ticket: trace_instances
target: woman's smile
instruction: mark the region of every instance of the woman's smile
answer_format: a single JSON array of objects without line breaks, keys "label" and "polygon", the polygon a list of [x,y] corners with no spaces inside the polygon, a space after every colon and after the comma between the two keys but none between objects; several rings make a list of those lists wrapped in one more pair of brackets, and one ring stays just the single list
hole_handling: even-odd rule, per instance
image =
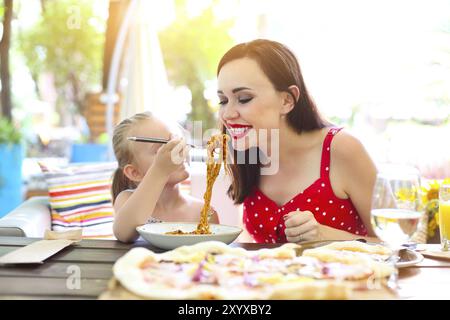
[{"label": "woman's smile", "polygon": [[234,140],[237,140],[242,138],[246,136],[248,132],[252,129],[252,126],[248,125],[237,124],[233,124],[227,123],[226,126],[227,129],[230,134]]}]

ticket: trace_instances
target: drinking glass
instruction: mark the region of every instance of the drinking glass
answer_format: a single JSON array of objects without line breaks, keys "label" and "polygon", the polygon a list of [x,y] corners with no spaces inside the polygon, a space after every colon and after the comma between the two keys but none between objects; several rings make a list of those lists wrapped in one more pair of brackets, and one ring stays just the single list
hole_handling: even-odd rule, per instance
[{"label": "drinking glass", "polygon": [[450,245],[450,184],[445,184],[440,187],[439,192],[439,223],[441,243],[441,247],[443,251],[449,251]]},{"label": "drinking glass", "polygon": [[[390,165],[386,165],[381,167],[377,175],[372,199],[371,216],[371,223],[374,229],[375,234],[392,250],[392,255],[389,260],[394,267],[399,258],[398,253],[403,244],[407,243],[416,231],[423,214],[420,210],[420,175],[417,169],[408,166]],[[392,288],[398,288],[397,280],[398,275],[397,270],[389,280],[388,285]]]}]

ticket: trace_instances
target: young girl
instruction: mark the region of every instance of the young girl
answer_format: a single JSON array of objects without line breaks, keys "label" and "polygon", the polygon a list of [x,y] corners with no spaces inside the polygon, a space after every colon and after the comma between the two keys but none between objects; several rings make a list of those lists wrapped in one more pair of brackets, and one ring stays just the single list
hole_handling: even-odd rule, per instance
[{"label": "young girl", "polygon": [[[188,148],[185,142],[180,138],[176,138],[174,134],[166,124],[149,113],[141,113],[124,120],[116,126],[113,136],[113,147],[118,163],[118,167],[113,178],[112,193],[115,215],[113,228],[116,238],[123,242],[131,242],[140,237],[135,228],[148,222],[167,221],[175,222],[180,221],[197,223],[200,218],[200,213],[203,206],[203,201],[180,193],[179,183],[189,178],[184,161],[188,152]],[[137,136],[170,139],[167,144],[138,142],[126,140],[131,136]],[[214,210],[210,218],[210,223],[218,223],[218,216]]]}]

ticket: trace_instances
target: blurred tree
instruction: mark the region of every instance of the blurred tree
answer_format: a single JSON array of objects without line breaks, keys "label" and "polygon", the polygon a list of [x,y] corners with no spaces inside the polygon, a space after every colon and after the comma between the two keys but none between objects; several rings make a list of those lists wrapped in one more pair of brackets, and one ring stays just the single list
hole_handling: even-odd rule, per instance
[{"label": "blurred tree", "polygon": [[105,21],[94,8],[93,2],[88,0],[48,0],[41,1],[42,15],[38,22],[27,30],[23,30],[19,36],[20,46],[26,61],[36,85],[42,72],[52,74],[57,94],[56,108],[60,116],[60,122],[64,125],[70,125],[73,120],[73,113],[83,113],[84,101],[86,93],[100,86],[102,73],[102,60],[104,40],[104,31]]},{"label": "blurred tree", "polygon": [[106,24],[105,40],[103,58],[103,68],[102,83],[103,91],[106,92],[107,88],[109,75],[112,59],[114,49],[120,28],[127,10],[131,0],[109,0],[108,18]]},{"label": "blurred tree", "polygon": [[13,14],[13,0],[4,0],[3,5],[0,9],[1,13],[3,16],[3,32],[2,37],[0,43],[0,68],[1,90],[1,104],[2,116],[7,118],[8,120],[12,119],[11,83],[9,60],[10,55],[11,39],[11,25]]},{"label": "blurred tree", "polygon": [[159,33],[159,37],[169,80],[175,86],[185,85],[190,89],[192,96],[192,111],[188,116],[189,120],[196,121],[202,121],[205,129],[216,127],[215,113],[204,96],[205,81],[215,79],[217,65],[221,56],[234,44],[229,32],[233,22],[231,20],[217,21],[214,15],[213,8],[217,1],[213,1],[199,16],[189,17],[186,7],[186,0],[175,0],[176,18],[172,24]]}]

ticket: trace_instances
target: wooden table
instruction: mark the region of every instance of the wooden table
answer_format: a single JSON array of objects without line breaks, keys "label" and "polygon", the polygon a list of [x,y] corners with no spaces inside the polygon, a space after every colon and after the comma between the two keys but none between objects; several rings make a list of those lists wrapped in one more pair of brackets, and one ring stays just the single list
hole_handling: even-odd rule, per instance
[{"label": "wooden table", "polygon": [[[5,299],[96,299],[106,288],[109,281],[112,277],[112,267],[115,261],[133,247],[146,247],[157,252],[162,251],[144,242],[139,242],[129,245],[115,241],[103,240],[84,240],[79,243],[66,248],[40,265],[26,265],[0,266],[0,298]],[[450,261],[426,259],[416,266],[400,269],[400,297],[406,299],[450,299]],[[0,256],[40,239],[15,237],[0,237]],[[239,246],[250,250],[265,247],[276,247],[276,244],[265,244],[237,243],[232,246]],[[79,288],[73,280],[77,273],[80,277]]]}]

